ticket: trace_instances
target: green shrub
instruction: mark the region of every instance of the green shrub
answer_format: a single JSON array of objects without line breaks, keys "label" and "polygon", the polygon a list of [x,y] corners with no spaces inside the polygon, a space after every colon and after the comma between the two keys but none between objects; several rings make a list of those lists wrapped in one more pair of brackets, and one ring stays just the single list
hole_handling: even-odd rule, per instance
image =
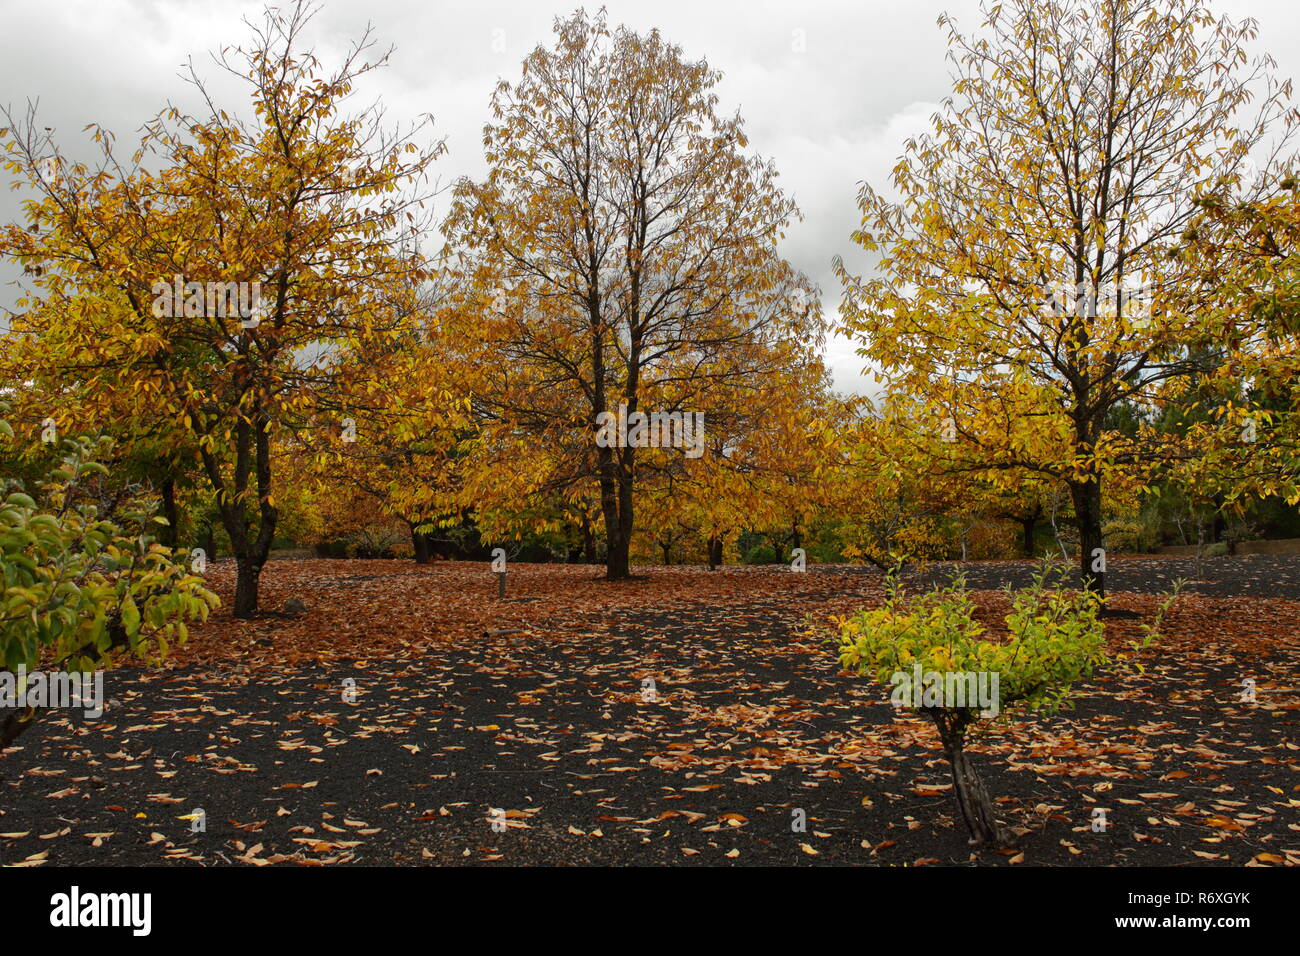
[{"label": "green shrub", "polygon": [[777,555],[774,548],[767,544],[762,544],[752,548],[746,552],[743,560],[746,565],[756,565],[777,563]]},{"label": "green shrub", "polygon": [[[885,605],[833,620],[838,628],[840,665],[890,687],[895,705],[914,708],[935,723],[951,768],[957,805],[974,843],[1004,845],[1010,841],[995,819],[993,806],[964,749],[967,730],[980,719],[1004,719],[1013,712],[1051,713],[1069,705],[1071,685],[1101,669],[1138,665],[1123,652],[1112,659],[1106,653],[1103,625],[1098,618],[1100,603],[1091,593],[1047,590],[1045,563],[1030,587],[1012,594],[1012,608],[1005,618],[1007,637],[994,640],[974,617],[974,605],[961,577],[946,587],[911,597],[904,594],[895,575],[890,576]],[[1147,646],[1172,598],[1167,599],[1153,625],[1144,625],[1145,640],[1134,649]]]},{"label": "green shrub", "polygon": [[[10,482],[0,507],[0,570],[3,574],[3,592],[0,596],[0,669],[13,673],[20,668],[88,672],[109,666],[116,655],[127,652],[147,661],[166,655],[170,644],[187,640],[187,619],[205,619],[218,600],[186,566],[187,552],[162,547],[145,529],[154,518],[140,502],[129,503],[109,520],[100,516],[95,498],[84,487],[108,473],[98,459],[109,451],[108,441],[65,440],[65,458],[42,488],[40,504],[16,482]],[[6,746],[32,723],[33,709],[0,705],[0,748]],[[8,424],[0,420],[0,434],[13,438]]]}]

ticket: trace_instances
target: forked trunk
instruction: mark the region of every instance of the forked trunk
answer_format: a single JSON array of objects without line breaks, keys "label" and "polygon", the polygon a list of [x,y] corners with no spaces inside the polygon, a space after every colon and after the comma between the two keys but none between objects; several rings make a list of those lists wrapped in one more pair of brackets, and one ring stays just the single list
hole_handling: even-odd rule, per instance
[{"label": "forked trunk", "polygon": [[627,579],[630,575],[630,549],[634,525],[633,512],[633,481],[631,464],[621,464],[614,479],[601,479],[602,507],[606,532],[607,553],[606,560],[606,580],[613,581]]},{"label": "forked trunk", "polygon": [[969,756],[964,749],[965,730],[973,718],[967,711],[942,708],[926,708],[926,714],[935,724],[951,768],[954,795],[962,818],[971,836],[971,844],[980,846],[1005,847],[1011,844],[1011,836],[998,825],[992,802]]},{"label": "forked trunk", "polygon": [[[228,488],[222,462],[209,449],[201,448],[200,453],[207,473],[216,493],[217,507],[237,564],[236,586],[233,613],[236,618],[252,618],[258,610],[258,589],[260,572],[268,557],[278,519],[278,511],[271,501],[271,456],[269,428],[265,419],[258,411],[251,421],[242,419],[236,425],[236,451],[232,483]],[[244,504],[250,476],[256,480],[258,518],[256,529]]]},{"label": "forked trunk", "polygon": [[974,844],[1001,847],[1008,845],[1010,837],[997,823],[992,802],[968,754],[959,746],[946,751],[951,767],[955,795],[959,810]]}]

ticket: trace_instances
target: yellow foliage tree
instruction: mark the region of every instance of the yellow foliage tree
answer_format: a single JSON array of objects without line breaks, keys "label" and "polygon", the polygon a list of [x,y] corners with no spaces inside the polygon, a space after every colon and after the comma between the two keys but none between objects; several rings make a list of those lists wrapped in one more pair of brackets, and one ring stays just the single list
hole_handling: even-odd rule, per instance
[{"label": "yellow foliage tree", "polygon": [[910,455],[1008,488],[1032,475],[1068,486],[1080,542],[1082,581],[1104,594],[1103,484],[1127,476],[1141,483],[1169,449],[1111,427],[1110,414],[1123,402],[1150,408],[1169,398],[1167,384],[1202,368],[1201,356],[1186,346],[1199,337],[1213,290],[1187,262],[1172,255],[1198,211],[1196,197],[1238,177],[1247,154],[1288,118],[1289,86],[1271,78],[1272,61],[1247,59],[1255,24],[1216,18],[1193,0],[1015,0],[986,6],[982,33],[966,37],[945,17],[957,75],[952,98],[933,117],[933,132],[909,141],[891,179],[899,198],[892,202],[865,185],[859,197],[863,226],[853,237],[863,249],[881,254],[877,276],[861,279],[840,262],[846,323],[893,392],[914,397],[926,405]]}]

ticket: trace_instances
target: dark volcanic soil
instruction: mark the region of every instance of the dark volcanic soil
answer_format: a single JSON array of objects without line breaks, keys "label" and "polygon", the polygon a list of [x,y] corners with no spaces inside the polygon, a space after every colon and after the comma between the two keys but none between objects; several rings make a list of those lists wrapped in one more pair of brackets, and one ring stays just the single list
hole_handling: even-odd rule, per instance
[{"label": "dark volcanic soil", "polygon": [[[407,654],[299,664],[189,663],[155,672],[125,667],[106,676],[113,707],[98,721],[45,719],[0,760],[0,863],[104,864],[343,863],[753,864],[1228,865],[1300,862],[1300,785],[1296,772],[1298,605],[1261,597],[1300,598],[1300,556],[1208,560],[1145,675],[1085,686],[1075,712],[994,729],[973,746],[1005,822],[1021,834],[1016,851],[971,853],[951,799],[947,770],[929,724],[891,708],[885,690],[839,672],[829,643],[800,633],[805,612],[817,619],[881,599],[880,575],[848,568],[813,568],[795,592],[781,568],[724,570],[731,599],[620,609],[597,621],[543,615],[523,635],[419,643]],[[1111,591],[1161,593],[1195,562],[1138,559],[1112,561]],[[356,625],[391,609],[367,602],[389,575],[411,574],[409,565],[369,561],[351,589],[334,587],[331,600],[353,600]],[[1028,578],[1029,564],[965,564],[970,586],[989,589]],[[1153,599],[1117,592],[1115,604],[1149,615]],[[440,601],[437,567],[421,580],[432,608]],[[269,645],[287,624],[270,618],[257,625]],[[1255,704],[1240,700],[1247,676],[1259,690]],[[193,833],[189,815],[202,808],[207,831]],[[562,586],[594,586],[570,571]],[[347,680],[355,681],[355,704],[343,699]]]}]

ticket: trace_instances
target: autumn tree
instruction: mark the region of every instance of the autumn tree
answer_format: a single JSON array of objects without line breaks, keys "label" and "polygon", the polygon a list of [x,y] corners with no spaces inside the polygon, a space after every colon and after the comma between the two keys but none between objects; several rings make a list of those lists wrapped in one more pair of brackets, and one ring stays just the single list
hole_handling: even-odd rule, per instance
[{"label": "autumn tree", "polygon": [[484,484],[483,494],[522,497],[538,491],[583,508],[595,489],[606,536],[608,579],[628,576],[639,467],[651,455],[633,439],[600,442],[601,421],[654,413],[704,425],[671,453],[691,455],[699,437],[711,442],[736,399],[758,383],[804,362],[823,338],[820,310],[809,284],[777,254],[776,245],[797,209],[777,187],[773,164],[748,154],[741,119],[717,114],[717,73],[703,61],[689,61],[656,31],[641,35],[580,12],[556,23],[556,47],[530,53],[517,83],[501,82],[492,99],[493,122],[484,129],[487,179],[459,183],[445,231],[462,264],[462,295],[456,311],[475,378],[471,390],[496,491]]},{"label": "autumn tree", "polygon": [[1199,348],[1212,358],[1203,373],[1187,383],[1183,414],[1158,423],[1161,429],[1175,431],[1189,449],[1173,477],[1180,494],[1213,502],[1220,511],[1243,510],[1249,502],[1276,496],[1294,506],[1300,499],[1300,179],[1293,160],[1287,165],[1258,169],[1253,189],[1227,188],[1199,197],[1200,214],[1186,233],[1178,257],[1217,291]]},{"label": "autumn tree", "polygon": [[[1168,399],[1168,385],[1201,367],[1199,355],[1186,346],[1201,334],[1205,304],[1215,292],[1175,251],[1198,211],[1196,197],[1239,178],[1248,153],[1290,128],[1289,85],[1273,79],[1271,59],[1247,59],[1256,24],[1216,18],[1192,0],[1013,0],[986,6],[982,33],[967,38],[946,16],[955,73],[953,93],[933,118],[933,131],[910,140],[892,175],[895,201],[864,185],[859,197],[863,221],[854,241],[881,256],[876,276],[859,279],[840,261],[846,327],[864,341],[862,352],[881,369],[888,388],[926,402],[926,433],[913,436],[916,456],[935,457],[951,473],[973,473],[1007,487],[1033,476],[1068,487],[1080,543],[1082,581],[1104,594],[1103,484],[1121,475],[1145,476],[1170,450],[1107,426],[1110,411],[1123,402],[1150,405]],[[946,430],[949,440],[936,444],[932,436]]]},{"label": "autumn tree", "polygon": [[[347,416],[347,435],[322,436],[320,430],[308,427],[296,433],[290,447],[300,453],[300,480],[315,487],[321,495],[369,503],[369,507],[403,524],[410,537],[413,558],[421,564],[432,560],[440,529],[462,524],[463,514],[459,461],[464,456],[464,445],[473,435],[462,399],[446,390],[437,372],[441,363],[435,346],[411,339],[382,358],[356,352],[344,361],[367,363],[366,374],[344,375],[335,415]],[[350,386],[371,379],[385,382],[383,389],[366,388],[354,393]]]},{"label": "autumn tree", "polygon": [[706,453],[694,458],[646,449],[638,466],[638,523],[662,543],[681,539],[683,546],[702,545],[711,568],[722,563],[722,545],[743,530],[769,531],[777,551],[786,556],[802,543],[802,533],[829,499],[824,493],[828,468],[833,461],[850,405],[830,392],[829,378],[819,358],[810,357],[733,390],[727,408],[719,407],[710,419],[711,428],[706,437]]},{"label": "autumn tree", "polygon": [[[420,228],[425,176],[442,145],[421,146],[422,121],[406,132],[389,129],[381,110],[344,114],[345,99],[387,56],[373,57],[369,30],[347,50],[337,68],[327,69],[303,43],[312,10],[301,0],[254,25],[252,45],[223,52],[217,63],[249,85],[252,117],[244,120],[217,105],[194,70],[189,77],[208,112],[197,118],[172,107],[146,126],[141,146],[128,163],[117,160],[108,131],[94,131],[104,157],[96,168],[64,161],[41,134],[33,112],[10,120],[4,141],[6,167],[37,191],[26,204],[27,229],[13,224],[0,235],[0,250],[30,270],[32,290],[4,343],[9,380],[71,384],[85,398],[140,420],[165,420],[181,431],[211,489],[238,566],[234,614],[248,617],[257,611],[258,581],[277,527],[274,456],[280,429],[315,419],[321,428],[341,425],[315,418],[341,377],[335,357],[348,351],[382,355],[400,334],[410,313],[391,311],[385,292],[424,268],[416,258],[403,254],[398,235]],[[26,390],[14,403],[39,410],[54,392]],[[353,361],[352,374],[370,366]]]},{"label": "autumn tree", "polygon": [[902,563],[943,557],[951,544],[947,516],[959,506],[973,483],[960,477],[941,475],[926,467],[930,459],[917,453],[912,443],[929,437],[925,427],[917,419],[929,413],[917,403],[898,396],[882,396],[878,402],[854,401],[848,418],[842,423],[830,457],[831,465],[827,472],[825,494],[838,521],[844,557],[865,561],[886,572]]},{"label": "autumn tree", "polygon": [[1050,487],[1046,482],[1029,479],[1015,488],[998,487],[991,489],[987,506],[989,513],[996,517],[1015,523],[1019,528],[1020,545],[1022,557],[1031,559],[1040,556],[1035,552],[1036,531],[1047,517],[1050,497]]}]

